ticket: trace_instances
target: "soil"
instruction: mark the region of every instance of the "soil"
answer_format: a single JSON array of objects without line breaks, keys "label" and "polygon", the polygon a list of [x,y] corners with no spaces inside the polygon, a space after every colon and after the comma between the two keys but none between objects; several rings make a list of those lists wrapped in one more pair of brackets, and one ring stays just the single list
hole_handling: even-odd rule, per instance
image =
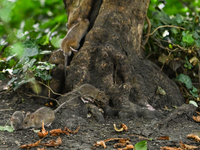
[{"label": "soil", "polygon": [[[95,142],[110,138],[130,138],[130,142],[134,145],[138,142],[143,140],[147,140],[147,144],[148,150],[159,150],[162,146],[180,147],[179,142],[181,141],[185,144],[198,146],[199,144],[192,140],[187,138],[187,135],[193,132],[199,132],[199,123],[194,122],[192,118],[195,109],[187,103],[187,106],[180,109],[176,109],[175,111],[165,110],[159,110],[160,114],[163,114],[158,117],[153,119],[135,118],[106,117],[104,122],[97,122],[91,117],[87,117],[83,118],[79,116],[74,115],[69,119],[65,120],[65,118],[61,115],[63,111],[56,112],[56,118],[50,127],[46,127],[46,130],[49,131],[53,129],[61,128],[62,129],[66,126],[72,130],[76,130],[77,127],[80,126],[79,132],[75,134],[65,135],[58,135],[62,140],[62,145],[55,147],[45,147],[49,150],[58,149],[62,149],[77,150],[82,149],[86,150],[93,149],[105,149],[101,146],[97,147],[93,146]],[[5,83],[0,81],[0,102],[0,126],[10,125],[10,118],[14,112],[18,110],[26,112],[29,111],[33,112],[40,107],[43,106],[35,101],[34,99],[25,97],[16,92],[6,91],[2,89]],[[28,129],[25,129],[12,132],[0,131],[0,150],[19,150],[21,145],[35,142],[39,140],[38,134]],[[119,129],[118,125],[124,123],[128,128],[127,133],[126,131],[118,132],[115,131],[113,125],[115,123]],[[117,149],[112,147],[117,141],[111,141],[106,143],[107,149]],[[52,139],[56,140],[57,138],[49,135],[42,140],[43,143],[48,141]],[[170,140],[158,140],[157,138],[161,136],[169,136]],[[31,148],[32,150],[36,150],[38,147],[36,148]],[[43,148],[40,145],[39,148]]]}]

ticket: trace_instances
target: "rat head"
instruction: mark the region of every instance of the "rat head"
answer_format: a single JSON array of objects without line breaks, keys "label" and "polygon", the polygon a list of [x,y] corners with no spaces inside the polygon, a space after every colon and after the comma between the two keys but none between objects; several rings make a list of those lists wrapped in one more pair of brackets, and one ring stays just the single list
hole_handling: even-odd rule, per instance
[{"label": "rat head", "polygon": [[34,126],[34,113],[32,114],[29,112],[27,112],[26,116],[23,122],[23,128],[35,127]]},{"label": "rat head", "polygon": [[21,128],[22,128],[22,121],[19,120],[19,118],[10,118],[12,128],[15,130],[17,130]]},{"label": "rat head", "polygon": [[109,102],[109,98],[107,97],[103,91],[99,91],[97,97],[98,103],[99,101],[102,105],[107,106]]}]

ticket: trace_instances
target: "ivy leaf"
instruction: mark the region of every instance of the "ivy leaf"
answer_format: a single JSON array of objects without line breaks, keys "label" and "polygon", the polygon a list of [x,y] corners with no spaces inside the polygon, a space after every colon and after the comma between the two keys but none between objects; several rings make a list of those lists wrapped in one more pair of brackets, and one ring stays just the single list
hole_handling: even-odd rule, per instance
[{"label": "ivy leaf", "polygon": [[35,22],[36,21],[32,18],[29,19],[25,21],[24,31],[28,31],[33,28],[33,26]]},{"label": "ivy leaf", "polygon": [[179,74],[176,78],[176,81],[178,81],[185,84],[187,88],[188,89],[192,89],[193,87],[192,82],[189,76],[183,74]]},{"label": "ivy leaf", "polygon": [[199,47],[200,47],[200,40],[195,40],[196,46]]},{"label": "ivy leaf", "polygon": [[147,150],[147,141],[145,140],[142,141],[135,144],[135,150]]},{"label": "ivy leaf", "polygon": [[36,73],[34,75],[41,78],[46,81],[46,80],[50,80],[52,78],[51,75],[48,74],[47,71],[40,70],[36,70]]},{"label": "ivy leaf", "polygon": [[200,96],[198,94],[199,90],[193,86],[192,90],[188,91],[195,97],[198,98]]},{"label": "ivy leaf", "polygon": [[33,59],[32,59],[27,63],[23,66],[23,72],[26,72],[28,68],[32,67],[36,60],[34,57]]},{"label": "ivy leaf", "polygon": [[54,37],[51,39],[51,43],[55,48],[59,48],[61,44],[62,40],[63,39],[59,38]]},{"label": "ivy leaf", "polygon": [[182,33],[183,37],[182,40],[187,43],[192,44],[190,43],[194,42],[194,39],[193,39],[191,34],[189,34],[189,31],[185,31],[187,32],[183,31]]},{"label": "ivy leaf", "polygon": [[28,56],[29,57],[34,56],[38,54],[38,49],[34,47],[35,48],[25,48],[23,56]]},{"label": "ivy leaf", "polygon": [[179,23],[179,24],[183,22],[183,18],[179,13],[178,15],[177,13],[176,18],[177,23]]}]

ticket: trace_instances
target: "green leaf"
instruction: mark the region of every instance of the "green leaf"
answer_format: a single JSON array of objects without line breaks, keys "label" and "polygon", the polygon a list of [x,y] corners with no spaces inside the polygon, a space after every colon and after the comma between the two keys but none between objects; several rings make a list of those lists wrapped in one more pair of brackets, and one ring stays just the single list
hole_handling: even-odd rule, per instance
[{"label": "green leaf", "polygon": [[23,56],[24,51],[24,47],[22,43],[20,42],[16,42],[18,43],[13,44],[10,49],[10,50],[13,54],[17,54],[17,57],[20,58]]},{"label": "green leaf", "polygon": [[61,44],[62,40],[63,39],[59,38],[54,37],[51,39],[51,43],[55,48],[59,48]]},{"label": "green leaf", "polygon": [[32,18],[29,19],[25,21],[24,31],[28,31],[33,28],[33,26],[35,22],[36,21]]},{"label": "green leaf", "polygon": [[17,80],[17,77],[13,77],[7,84],[7,86],[11,85],[13,82]]},{"label": "green leaf", "polygon": [[189,76],[183,74],[179,74],[176,78],[176,81],[178,81],[185,84],[187,88],[188,89],[192,89],[193,87],[192,82]]},{"label": "green leaf", "polygon": [[145,140],[142,141],[135,144],[135,150],[147,150],[147,141]]},{"label": "green leaf", "polygon": [[188,56],[185,56],[186,64],[184,64],[184,67],[190,69],[194,66],[189,62],[189,61],[187,57]]},{"label": "green leaf", "polygon": [[191,100],[190,99],[189,104],[195,105],[193,106],[198,107],[198,105],[195,101]]},{"label": "green leaf", "polygon": [[50,70],[52,69],[57,65],[53,64],[52,64],[48,62],[39,62],[37,63],[41,65],[42,66],[37,66],[37,69],[44,70]]},{"label": "green leaf", "polygon": [[199,47],[200,47],[200,40],[195,40],[196,46]]},{"label": "green leaf", "polygon": [[0,131],[4,131],[13,132],[15,130],[10,126],[0,126]]},{"label": "green leaf", "polygon": [[51,54],[53,52],[48,50],[44,50],[39,53],[41,54]]},{"label": "green leaf", "polygon": [[19,82],[15,83],[13,90],[15,91],[17,89],[22,85],[26,83],[32,82],[36,81],[35,80],[34,76],[33,78],[25,79],[23,79]]},{"label": "green leaf", "polygon": [[7,0],[2,0],[1,4],[0,2],[1,6],[0,4],[1,8],[0,6],[0,19],[4,22],[9,22],[11,18],[11,14],[14,4],[11,2]]},{"label": "green leaf", "polygon": [[46,81],[46,80],[50,80],[52,78],[51,75],[49,75],[47,71],[42,71],[44,70],[40,71],[42,70],[36,70],[36,73],[34,75],[41,78]]},{"label": "green leaf", "polygon": [[180,25],[183,21],[183,17],[179,14],[177,14],[176,16],[176,20]]},{"label": "green leaf", "polygon": [[6,78],[4,75],[4,73],[0,73],[0,80],[2,80]]},{"label": "green leaf", "polygon": [[195,97],[198,98],[199,96],[198,91],[199,93],[199,90],[193,86],[192,90],[188,91]]},{"label": "green leaf", "polygon": [[34,57],[33,59],[32,59],[24,65],[23,66],[23,72],[25,72],[29,69],[28,68],[32,67],[36,60]]},{"label": "green leaf", "polygon": [[190,44],[190,43],[194,42],[194,38],[193,40],[191,33],[190,35],[189,31],[185,31],[187,32],[183,31],[182,33],[183,37],[182,40],[185,42]]}]

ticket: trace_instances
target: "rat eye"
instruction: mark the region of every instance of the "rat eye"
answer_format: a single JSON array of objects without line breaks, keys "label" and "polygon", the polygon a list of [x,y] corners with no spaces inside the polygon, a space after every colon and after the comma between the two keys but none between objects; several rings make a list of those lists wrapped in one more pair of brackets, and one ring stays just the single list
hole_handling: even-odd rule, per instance
[{"label": "rat eye", "polygon": [[23,123],[25,124],[29,123],[27,122],[27,121]]}]

